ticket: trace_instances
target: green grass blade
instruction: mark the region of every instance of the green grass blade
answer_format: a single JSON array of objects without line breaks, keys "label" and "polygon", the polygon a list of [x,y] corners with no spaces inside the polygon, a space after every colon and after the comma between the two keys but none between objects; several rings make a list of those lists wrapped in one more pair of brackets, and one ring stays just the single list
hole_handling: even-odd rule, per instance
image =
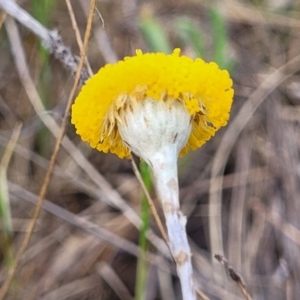
[{"label": "green grass blade", "polygon": [[148,46],[151,51],[158,52],[170,53],[173,51],[172,50],[167,37],[163,28],[161,25],[153,16],[149,15],[144,16],[142,15],[139,22],[139,27],[146,42]]},{"label": "green grass blade", "polygon": [[183,18],[178,18],[175,23],[176,31],[177,29],[179,39],[180,39],[183,44],[192,46],[193,49],[197,57],[203,57],[204,50],[203,43],[203,39],[202,35],[200,31],[197,27],[192,20],[186,17],[181,17]]},{"label": "green grass blade", "polygon": [[[149,226],[150,218],[150,210],[148,202],[144,195],[141,202],[141,213],[142,225],[140,231],[139,242],[139,246],[141,250],[141,254],[138,259],[137,268],[136,283],[135,300],[141,300],[145,299],[148,268],[148,263],[146,258],[148,245],[146,234],[148,230]],[[141,176],[146,187],[149,191],[152,187],[152,181],[151,174],[150,170],[148,166],[144,161],[140,165]]]},{"label": "green grass blade", "polygon": [[9,142],[1,160],[0,167],[0,220],[2,227],[0,238],[1,251],[2,249],[4,256],[5,263],[8,267],[12,265],[13,259],[13,254],[11,244],[13,233],[11,212],[10,207],[10,202],[8,190],[7,173],[8,168],[11,157],[18,138],[21,130],[21,125],[17,125],[14,130],[11,138]]},{"label": "green grass blade", "polygon": [[228,57],[229,42],[227,33],[227,29],[226,22],[222,14],[221,14],[216,6],[212,6],[209,10],[213,42],[214,50],[214,55],[213,60],[223,69],[227,69],[231,73],[234,67],[235,63],[233,60]]},{"label": "green grass blade", "polygon": [[[46,50],[41,42],[39,42],[39,54],[38,58],[40,61],[40,66],[38,79],[38,90],[44,105],[47,109],[50,98],[51,90],[50,91],[51,81],[51,75],[50,56],[48,51]],[[55,1],[47,0],[31,0],[31,4],[33,16],[42,24],[46,27],[49,27],[50,19],[55,3]],[[38,141],[38,152],[47,158],[50,154],[48,144],[49,136],[49,132],[44,128],[42,128],[37,137]]]}]

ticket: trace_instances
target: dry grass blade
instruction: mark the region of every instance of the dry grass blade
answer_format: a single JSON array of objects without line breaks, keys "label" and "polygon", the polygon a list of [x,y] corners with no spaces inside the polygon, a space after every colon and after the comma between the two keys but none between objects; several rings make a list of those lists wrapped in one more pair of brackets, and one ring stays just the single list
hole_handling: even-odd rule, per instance
[{"label": "dry grass blade", "polygon": [[2,241],[4,252],[4,256],[8,266],[11,262],[9,261],[13,259],[11,243],[12,232],[14,227],[12,218],[11,213],[11,207],[9,194],[8,189],[8,184],[7,177],[8,167],[18,139],[19,137],[22,125],[21,124],[17,124],[14,129],[13,133],[8,143],[0,163],[0,222],[0,226],[3,228],[0,228],[3,232],[0,236]]},{"label": "dry grass blade", "polygon": [[142,189],[144,194],[147,199],[149,205],[153,216],[161,234],[167,246],[168,244],[168,238],[165,230],[158,214],[154,203],[143,181],[135,162],[133,158],[131,158],[132,167],[136,177]]},{"label": "dry grass blade", "polygon": [[282,14],[277,13],[270,11],[266,11],[251,4],[241,3],[243,1],[230,0],[226,0],[228,1],[224,1],[224,5],[225,13],[229,19],[235,21],[248,23],[253,24],[266,24],[275,26],[300,28],[300,21],[295,17],[289,17]]},{"label": "dry grass blade", "polygon": [[[74,145],[65,137],[63,143],[63,145],[67,151],[71,154],[74,160],[87,174],[90,179],[94,182],[96,186],[91,185],[87,178],[78,178],[74,177],[74,173],[68,169],[64,169],[59,166],[55,166],[54,170],[54,174],[59,177],[67,180],[81,190],[92,196],[92,197],[100,201],[109,202],[107,203],[120,209],[131,223],[138,229],[140,226],[140,219],[136,213],[120,196],[109,184],[95,169],[88,160],[86,160],[82,153],[76,150]],[[23,147],[16,145],[15,152],[27,159],[31,160],[43,168],[48,168],[49,164],[47,160]],[[164,243],[164,241],[160,239],[150,230],[147,233],[147,237],[156,248],[166,256],[170,256],[168,250]],[[5,144],[7,143],[7,139],[3,137],[0,137],[0,143]],[[54,129],[50,127],[49,130]]]},{"label": "dry grass blade", "polygon": [[[110,42],[110,40],[108,36],[106,31],[104,29],[102,18],[100,18],[102,23],[100,28],[99,26],[95,28],[94,27],[93,36],[104,59],[107,63],[114,63],[118,61],[118,58],[116,53]],[[81,6],[85,14],[88,15],[88,11],[87,2],[86,0],[79,0]]]},{"label": "dry grass blade", "polygon": [[105,263],[101,263],[97,268],[98,272],[109,285],[116,293],[120,298],[122,300],[132,300],[134,299],[124,284],[117,275],[114,271],[109,265]]},{"label": "dry grass blade", "polygon": [[224,256],[217,254],[213,257],[215,257],[217,261],[219,261],[221,265],[223,265],[228,273],[232,280],[236,282],[240,289],[246,300],[252,300],[252,298],[248,292],[242,278],[240,274],[238,274],[228,262],[226,258]]},{"label": "dry grass blade", "polygon": [[6,172],[9,163],[12,155],[14,151],[21,131],[22,125],[23,124],[17,124],[14,129],[13,132],[13,133],[8,143],[7,147],[7,151],[5,151],[0,164],[1,164],[1,168]]},{"label": "dry grass blade", "polygon": [[[42,207],[43,201],[47,191],[48,185],[49,185],[53,169],[54,169],[55,162],[64,134],[70,107],[79,81],[84,61],[92,25],[92,22],[95,5],[95,0],[91,0],[91,7],[85,34],[83,50],[81,54],[79,65],[76,73],[73,87],[69,97],[66,109],[61,128],[60,134],[56,142],[50,162],[50,165],[45,178],[43,185],[41,189],[39,199],[33,214],[32,221],[29,226],[28,231],[25,236],[22,244],[17,254],[12,267],[10,268],[7,279],[5,281],[0,291],[0,299],[2,300],[5,296],[7,292],[15,273],[22,255],[26,249],[30,240],[33,231]],[[13,20],[11,18],[10,20],[11,24],[13,24]]]},{"label": "dry grass blade", "polygon": [[[128,252],[129,253],[136,256],[139,254],[139,248],[133,244],[129,242],[94,224],[90,222],[82,217],[76,215],[50,202],[45,199],[42,208],[52,214],[69,223],[74,225],[95,236],[104,240],[114,246]],[[9,186],[11,193],[16,197],[20,197],[25,200],[37,206],[38,200],[36,196],[31,193],[16,185],[10,182]]]},{"label": "dry grass blade", "polygon": [[[138,247],[132,243],[102,228],[80,216],[78,216],[62,208],[57,205],[45,200],[42,206],[44,210],[77,227],[107,242],[113,246],[117,248],[125,251],[135,256],[139,255],[140,251]],[[9,187],[10,191],[15,197],[20,198],[20,194],[22,199],[36,205],[38,201],[36,196],[17,185],[10,182]],[[147,258],[151,263],[155,264],[163,269],[169,267],[167,263],[160,257],[156,255],[149,253]]]},{"label": "dry grass blade", "polygon": [[[80,64],[78,64],[78,57],[75,57],[71,52],[69,48],[64,45],[60,36],[56,30],[49,31],[40,23],[29,14],[20,7],[14,1],[10,0],[0,0],[0,7],[7,13],[17,20],[23,25],[33,32],[34,34],[40,38],[44,45],[50,53],[53,53],[56,58],[70,71],[75,74],[79,68]],[[81,71],[80,78],[81,82],[85,82],[88,77],[87,72],[84,67],[80,67]]]},{"label": "dry grass blade", "polygon": [[[67,6],[71,21],[72,25],[75,35],[77,43],[81,53],[83,50],[83,44],[77,22],[75,17],[73,8],[71,3],[70,0],[65,0]],[[85,61],[89,75],[90,76],[94,75],[93,74],[93,73],[87,58],[86,57]]]},{"label": "dry grass blade", "polygon": [[210,228],[210,237],[212,256],[215,253],[224,253],[223,249],[221,215],[221,197],[223,180],[216,180],[217,177],[223,175],[225,167],[232,149],[237,139],[257,109],[274,90],[282,83],[300,69],[300,55],[298,55],[279,68],[279,69],[271,73],[250,96],[247,101],[242,107],[236,116],[229,125],[225,133],[214,157],[210,182],[209,202]]},{"label": "dry grass blade", "polygon": [[209,298],[198,288],[196,288],[196,293],[201,299],[205,300],[209,300]]},{"label": "dry grass blade", "polygon": [[70,299],[70,297],[79,295],[82,293],[91,289],[99,284],[97,276],[93,275],[77,280],[76,280],[70,283],[60,287],[50,292],[42,297],[41,300],[52,300],[54,299],[59,300]]},{"label": "dry grass blade", "polygon": [[300,231],[296,227],[291,224],[286,222],[282,218],[278,213],[267,208],[267,206],[263,204],[260,200],[255,198],[256,199],[252,199],[252,206],[255,212],[260,215],[265,217],[267,221],[273,225],[276,229],[280,231],[290,239],[296,244],[300,247]]},{"label": "dry grass blade", "polygon": [[0,15],[0,30],[2,27],[4,22],[7,15],[5,12],[1,12]]}]

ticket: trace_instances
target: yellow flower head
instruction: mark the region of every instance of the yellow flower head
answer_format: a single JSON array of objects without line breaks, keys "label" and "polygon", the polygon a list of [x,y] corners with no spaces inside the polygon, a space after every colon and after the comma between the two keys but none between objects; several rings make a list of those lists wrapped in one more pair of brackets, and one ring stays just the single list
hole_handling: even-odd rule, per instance
[{"label": "yellow flower head", "polygon": [[180,56],[180,49],[175,49],[172,55],[161,53],[151,53],[143,54],[140,50],[136,50],[136,56],[126,58],[113,65],[108,64],[86,82],[72,107],[72,115],[71,122],[75,125],[77,132],[83,140],[88,142],[90,146],[104,152],[111,152],[117,154],[120,158],[129,157],[130,149],[121,138],[118,125],[126,123],[125,112],[134,110],[137,103],[149,98],[165,102],[169,107],[174,103],[181,103],[190,116],[191,120],[191,131],[186,143],[180,153],[181,155],[192,149],[197,149],[213,136],[219,128],[226,125],[228,119],[233,97],[232,81],[226,70],[220,70],[216,63],[207,63],[200,59],[194,60],[186,56]]}]

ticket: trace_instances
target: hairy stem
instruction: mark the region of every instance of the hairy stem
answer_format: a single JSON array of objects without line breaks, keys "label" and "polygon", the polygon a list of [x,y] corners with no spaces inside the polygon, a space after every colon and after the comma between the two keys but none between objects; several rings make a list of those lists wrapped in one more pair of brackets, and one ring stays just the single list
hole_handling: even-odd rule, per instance
[{"label": "hairy stem", "polygon": [[177,271],[181,284],[182,292],[184,300],[195,300],[196,298],[195,289],[193,279],[193,273],[191,261],[191,253],[187,237],[185,225],[186,225],[186,218],[182,213],[180,209],[179,198],[178,178],[177,171],[177,150],[169,148],[163,149],[150,160],[158,196],[162,204],[163,210],[165,215],[170,247],[174,259],[176,263]]}]

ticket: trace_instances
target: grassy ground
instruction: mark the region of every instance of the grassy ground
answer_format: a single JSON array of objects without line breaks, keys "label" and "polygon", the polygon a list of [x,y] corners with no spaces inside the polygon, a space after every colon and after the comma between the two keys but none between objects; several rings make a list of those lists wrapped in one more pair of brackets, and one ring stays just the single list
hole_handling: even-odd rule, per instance
[{"label": "grassy ground", "polygon": [[[182,209],[188,217],[187,229],[192,249],[196,285],[210,299],[246,299],[239,287],[215,258],[214,254],[221,254],[242,277],[247,289],[254,299],[300,299],[300,201],[299,197],[300,181],[300,72],[300,6],[298,1],[247,1],[238,0],[216,1],[176,0],[150,1],[104,1],[97,1],[97,7],[104,21],[95,12],[92,35],[88,49],[88,59],[94,73],[106,63],[134,54],[135,49],[170,52],[174,47],[180,47],[183,54],[212,61],[229,70],[234,81],[235,96],[230,122],[210,141],[200,149],[185,156],[179,163]],[[140,188],[129,161],[92,150],[77,137],[72,124],[67,124],[68,141],[63,143],[46,197],[46,204],[5,299],[110,299],[180,299],[180,288],[173,263],[169,259],[156,224],[151,217],[149,221],[153,236],[147,243],[142,234],[145,230],[140,218],[147,224],[147,216]],[[24,51],[29,74],[20,74],[12,52],[12,43],[16,43],[18,37],[9,35],[9,25],[1,21],[0,40],[0,229],[0,287],[4,281],[26,232],[49,162],[56,138],[40,120],[45,117],[51,118],[60,125],[74,79],[55,58],[47,53],[34,35],[19,24],[20,40],[19,55]],[[65,1],[21,1],[22,7],[50,29],[57,28],[68,46],[78,55],[79,49]],[[89,2],[85,0],[71,1],[80,32],[83,36],[87,19],[83,6]],[[137,259],[138,244],[145,250],[146,265]],[[38,94],[25,87],[31,79]],[[37,103],[43,103],[45,111],[36,112]],[[154,192],[150,191],[161,215],[161,211]],[[144,179],[150,180],[144,169]]]}]

